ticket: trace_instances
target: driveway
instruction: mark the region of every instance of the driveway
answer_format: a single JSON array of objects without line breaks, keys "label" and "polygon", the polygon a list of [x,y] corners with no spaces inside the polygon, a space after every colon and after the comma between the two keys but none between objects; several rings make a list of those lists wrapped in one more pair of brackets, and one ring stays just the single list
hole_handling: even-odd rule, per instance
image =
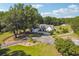
[{"label": "driveway", "polygon": [[77,40],[72,40],[72,41],[74,44],[79,46],[79,39],[75,39]]},{"label": "driveway", "polygon": [[39,41],[43,43],[52,44],[54,44],[54,38],[51,37],[53,36],[43,36],[39,37],[32,37],[33,40]]},{"label": "driveway", "polygon": [[[54,38],[51,38],[53,37],[48,34],[50,33],[44,33],[42,36],[38,37],[32,37],[33,40],[39,41],[43,43],[52,44],[54,44]],[[6,48],[8,46],[16,45],[20,43],[23,43],[26,38],[29,38],[27,37],[22,38],[23,40],[16,41],[12,40],[14,38],[12,37],[11,37],[7,40],[9,41],[7,41],[2,44],[1,43],[1,48]]]}]

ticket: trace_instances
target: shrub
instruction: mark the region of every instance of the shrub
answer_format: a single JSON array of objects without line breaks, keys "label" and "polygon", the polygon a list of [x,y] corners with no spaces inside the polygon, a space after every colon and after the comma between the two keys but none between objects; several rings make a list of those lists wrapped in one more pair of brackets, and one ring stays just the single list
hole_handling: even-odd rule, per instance
[{"label": "shrub", "polygon": [[64,27],[62,32],[64,33],[68,33],[68,29],[65,28]]},{"label": "shrub", "polygon": [[51,31],[49,32],[51,36],[52,35],[54,34],[54,31]]},{"label": "shrub", "polygon": [[56,39],[55,42],[57,50],[63,55],[66,56],[75,55],[79,55],[79,47],[74,44],[71,40],[66,40],[59,38],[60,39]]}]

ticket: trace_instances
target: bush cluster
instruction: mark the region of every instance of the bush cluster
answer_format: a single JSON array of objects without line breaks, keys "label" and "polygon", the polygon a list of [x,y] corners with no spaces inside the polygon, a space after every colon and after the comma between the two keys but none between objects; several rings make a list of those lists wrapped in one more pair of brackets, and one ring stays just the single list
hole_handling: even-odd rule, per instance
[{"label": "bush cluster", "polygon": [[55,40],[56,48],[63,56],[78,56],[79,54],[79,46],[77,46],[70,40],[65,40],[60,38]]}]

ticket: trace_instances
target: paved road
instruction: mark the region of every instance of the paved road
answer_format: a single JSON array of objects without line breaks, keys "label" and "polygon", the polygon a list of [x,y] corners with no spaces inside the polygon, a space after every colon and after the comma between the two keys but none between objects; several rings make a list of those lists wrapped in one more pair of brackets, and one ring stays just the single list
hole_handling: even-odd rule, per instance
[{"label": "paved road", "polygon": [[43,43],[52,44],[54,44],[54,38],[53,38],[50,36],[43,36],[39,37],[32,37],[33,40],[39,41]]}]

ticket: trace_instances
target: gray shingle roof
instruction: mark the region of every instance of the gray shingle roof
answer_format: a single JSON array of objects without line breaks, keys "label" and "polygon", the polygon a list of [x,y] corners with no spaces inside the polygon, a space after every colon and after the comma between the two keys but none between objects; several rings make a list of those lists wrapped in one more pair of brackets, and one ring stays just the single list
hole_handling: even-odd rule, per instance
[{"label": "gray shingle roof", "polygon": [[53,29],[54,29],[54,26],[53,25],[41,24],[39,26],[40,28],[43,27],[47,28],[50,27]]}]

